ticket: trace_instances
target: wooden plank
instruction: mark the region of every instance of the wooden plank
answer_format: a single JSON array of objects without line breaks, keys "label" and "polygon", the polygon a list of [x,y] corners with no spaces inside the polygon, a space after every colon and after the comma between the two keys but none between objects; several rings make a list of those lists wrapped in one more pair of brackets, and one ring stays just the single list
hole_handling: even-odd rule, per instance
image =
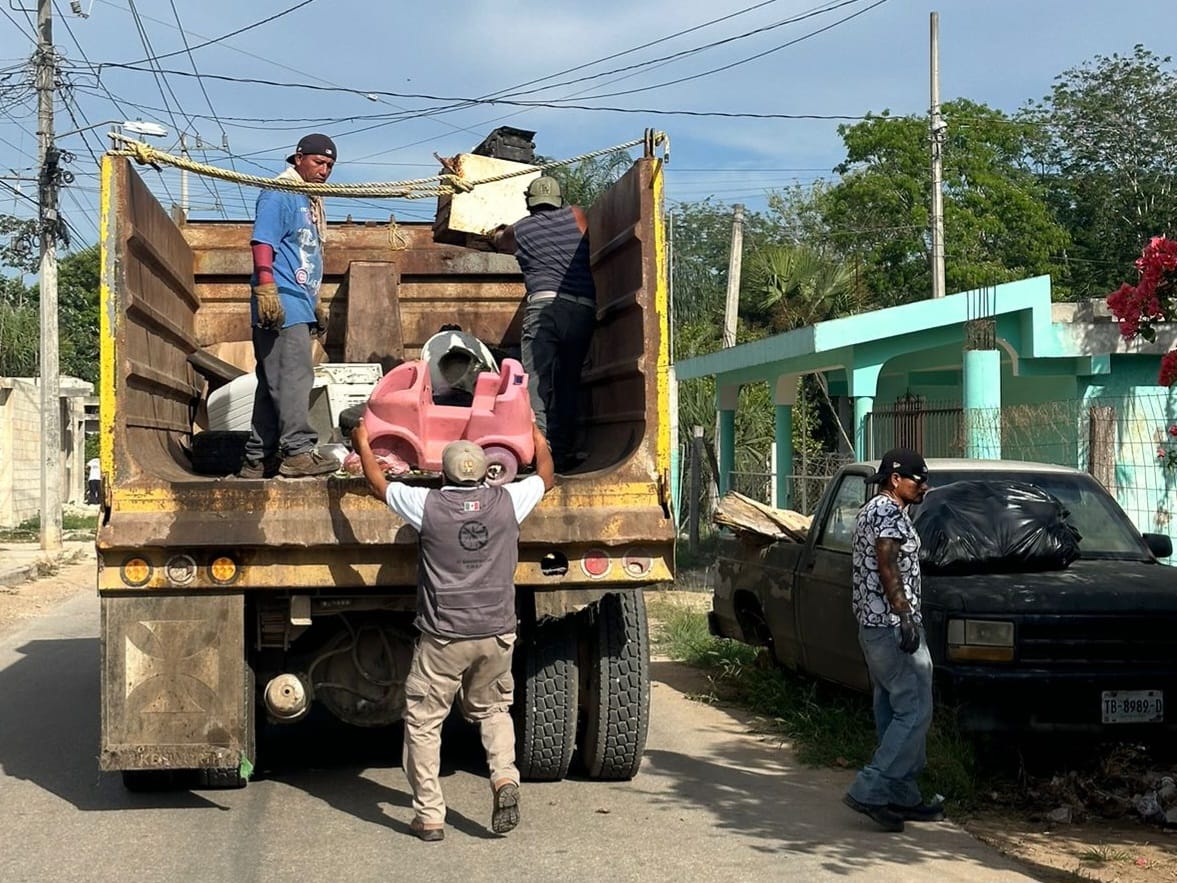
[{"label": "wooden plank", "polygon": [[[346,301],[343,350],[345,362],[379,362],[385,373],[405,358],[398,293],[399,280],[396,263],[358,261],[351,263],[337,302]],[[334,328],[340,321],[337,310],[332,318],[328,333],[328,343],[332,342]]]},{"label": "wooden plank", "polygon": [[805,542],[812,522],[812,516],[805,516],[791,510],[776,509],[732,490],[722,498],[713,516],[713,521],[718,525],[756,534],[775,540],[789,540],[795,542]]}]

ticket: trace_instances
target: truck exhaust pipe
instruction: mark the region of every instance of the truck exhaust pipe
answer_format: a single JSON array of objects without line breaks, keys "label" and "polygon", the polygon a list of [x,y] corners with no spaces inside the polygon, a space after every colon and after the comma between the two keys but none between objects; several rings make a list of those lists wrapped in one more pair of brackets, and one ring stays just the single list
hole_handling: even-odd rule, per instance
[{"label": "truck exhaust pipe", "polygon": [[281,723],[293,723],[307,714],[311,702],[309,693],[303,681],[296,674],[284,673],[271,679],[265,687],[264,700],[267,710],[274,720]]}]

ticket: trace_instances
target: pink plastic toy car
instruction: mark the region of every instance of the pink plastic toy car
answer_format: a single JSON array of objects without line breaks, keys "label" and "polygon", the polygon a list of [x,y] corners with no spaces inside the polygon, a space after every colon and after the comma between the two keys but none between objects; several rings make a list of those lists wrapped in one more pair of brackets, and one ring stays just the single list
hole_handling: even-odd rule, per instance
[{"label": "pink plastic toy car", "polygon": [[[505,358],[498,372],[481,372],[475,381],[472,404],[468,406],[435,404],[427,362],[419,360],[402,363],[384,376],[372,392],[363,418],[373,452],[395,471],[405,471],[409,468],[441,472],[442,450],[451,442],[463,439],[479,444],[486,452],[488,463],[487,482],[495,485],[508,483],[517,476],[520,465],[530,463],[535,455],[532,428],[534,418],[528,394],[528,378],[520,362]],[[397,470],[398,460],[405,464],[405,469]]]}]

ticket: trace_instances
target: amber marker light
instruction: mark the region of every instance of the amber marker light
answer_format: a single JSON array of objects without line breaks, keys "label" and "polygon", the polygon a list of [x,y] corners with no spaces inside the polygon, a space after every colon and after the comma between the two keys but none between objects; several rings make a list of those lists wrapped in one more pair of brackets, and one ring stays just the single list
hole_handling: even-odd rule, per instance
[{"label": "amber marker light", "polygon": [[226,585],[232,583],[238,576],[238,567],[235,561],[229,556],[218,556],[211,563],[209,567],[209,574],[212,581],[221,585]]},{"label": "amber marker light", "polygon": [[152,574],[152,566],[142,557],[137,556],[126,559],[121,568],[121,578],[126,585],[133,587],[142,587],[150,581]]}]

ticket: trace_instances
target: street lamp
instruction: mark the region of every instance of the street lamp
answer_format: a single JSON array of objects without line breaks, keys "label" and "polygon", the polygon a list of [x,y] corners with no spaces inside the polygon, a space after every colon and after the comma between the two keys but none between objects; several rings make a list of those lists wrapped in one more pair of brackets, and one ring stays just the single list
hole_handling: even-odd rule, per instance
[{"label": "street lamp", "polygon": [[134,134],[153,137],[167,137],[169,131],[160,124],[148,121],[136,120],[131,121],[123,120],[108,120],[65,132],[57,134],[55,138],[60,138],[109,125],[115,126]]}]

